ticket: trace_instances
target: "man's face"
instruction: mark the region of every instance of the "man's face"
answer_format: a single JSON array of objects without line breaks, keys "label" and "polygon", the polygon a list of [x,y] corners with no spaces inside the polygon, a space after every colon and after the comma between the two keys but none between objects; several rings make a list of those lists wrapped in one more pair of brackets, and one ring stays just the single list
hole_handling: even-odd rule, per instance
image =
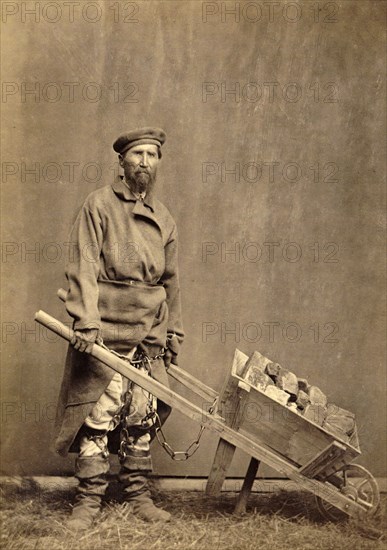
[{"label": "man's face", "polygon": [[157,165],[159,161],[158,150],[157,146],[153,144],[143,144],[135,146],[130,149],[123,155],[119,155],[119,162],[124,171],[126,181],[130,186],[133,191],[137,193],[148,192],[152,189],[155,181],[157,169]]}]

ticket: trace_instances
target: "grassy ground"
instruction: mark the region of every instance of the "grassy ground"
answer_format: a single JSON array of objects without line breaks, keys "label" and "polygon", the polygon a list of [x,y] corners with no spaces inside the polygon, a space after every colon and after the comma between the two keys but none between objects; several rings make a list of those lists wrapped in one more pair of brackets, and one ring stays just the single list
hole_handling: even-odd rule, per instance
[{"label": "grassy ground", "polygon": [[2,523],[0,548],[10,550],[36,549],[41,550],[147,550],[151,549],[176,550],[253,550],[345,550],[386,549],[383,527],[386,511],[387,498],[383,499],[381,509],[376,516],[365,522],[351,520],[339,523],[330,523],[321,519],[316,509],[312,495],[302,493],[252,494],[246,515],[238,517],[232,515],[236,494],[223,494],[218,498],[210,498],[199,492],[173,492],[155,493],[155,501],[174,515],[171,523],[163,525],[151,525],[138,520],[125,505],[120,503],[119,495],[110,495],[104,504],[100,519],[95,527],[83,537],[75,537],[65,529],[64,523],[71,511],[72,492],[45,492],[31,488],[3,494],[1,516]]}]

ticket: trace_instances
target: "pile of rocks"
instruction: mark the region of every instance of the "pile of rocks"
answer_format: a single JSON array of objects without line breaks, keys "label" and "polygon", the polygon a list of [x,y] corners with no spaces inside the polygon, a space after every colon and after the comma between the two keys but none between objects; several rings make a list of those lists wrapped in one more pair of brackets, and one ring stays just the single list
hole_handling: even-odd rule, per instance
[{"label": "pile of rocks", "polygon": [[356,430],[355,418],[354,414],[333,404],[328,402],[327,396],[316,386],[310,385],[306,379],[299,378],[292,372],[271,361],[256,351],[250,356],[243,369],[242,376],[247,383],[288,408],[321,426],[334,435],[345,441],[349,441]]}]

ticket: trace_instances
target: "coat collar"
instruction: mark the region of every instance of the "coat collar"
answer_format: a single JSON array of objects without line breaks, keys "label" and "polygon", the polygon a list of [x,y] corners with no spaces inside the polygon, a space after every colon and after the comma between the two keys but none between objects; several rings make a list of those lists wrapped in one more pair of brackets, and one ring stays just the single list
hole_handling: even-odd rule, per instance
[{"label": "coat collar", "polygon": [[155,210],[154,198],[153,198],[152,194],[147,193],[143,202],[138,200],[131,191],[124,181],[122,176],[118,176],[115,180],[112,185],[113,190],[116,194],[120,198],[127,201],[131,201],[136,203],[135,208],[137,209],[140,204],[146,206],[150,208],[153,213]]}]

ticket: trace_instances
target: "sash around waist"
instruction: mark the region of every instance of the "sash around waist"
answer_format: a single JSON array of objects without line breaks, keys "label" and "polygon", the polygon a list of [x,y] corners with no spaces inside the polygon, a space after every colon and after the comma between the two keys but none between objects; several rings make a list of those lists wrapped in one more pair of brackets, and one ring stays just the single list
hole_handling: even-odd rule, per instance
[{"label": "sash around waist", "polygon": [[139,281],[119,281],[99,280],[98,283],[99,292],[98,307],[102,321],[106,321],[120,324],[127,323],[131,324],[145,321],[145,318],[149,316],[154,317],[157,313],[161,305],[166,299],[166,292],[164,286],[157,284],[155,285]]}]

